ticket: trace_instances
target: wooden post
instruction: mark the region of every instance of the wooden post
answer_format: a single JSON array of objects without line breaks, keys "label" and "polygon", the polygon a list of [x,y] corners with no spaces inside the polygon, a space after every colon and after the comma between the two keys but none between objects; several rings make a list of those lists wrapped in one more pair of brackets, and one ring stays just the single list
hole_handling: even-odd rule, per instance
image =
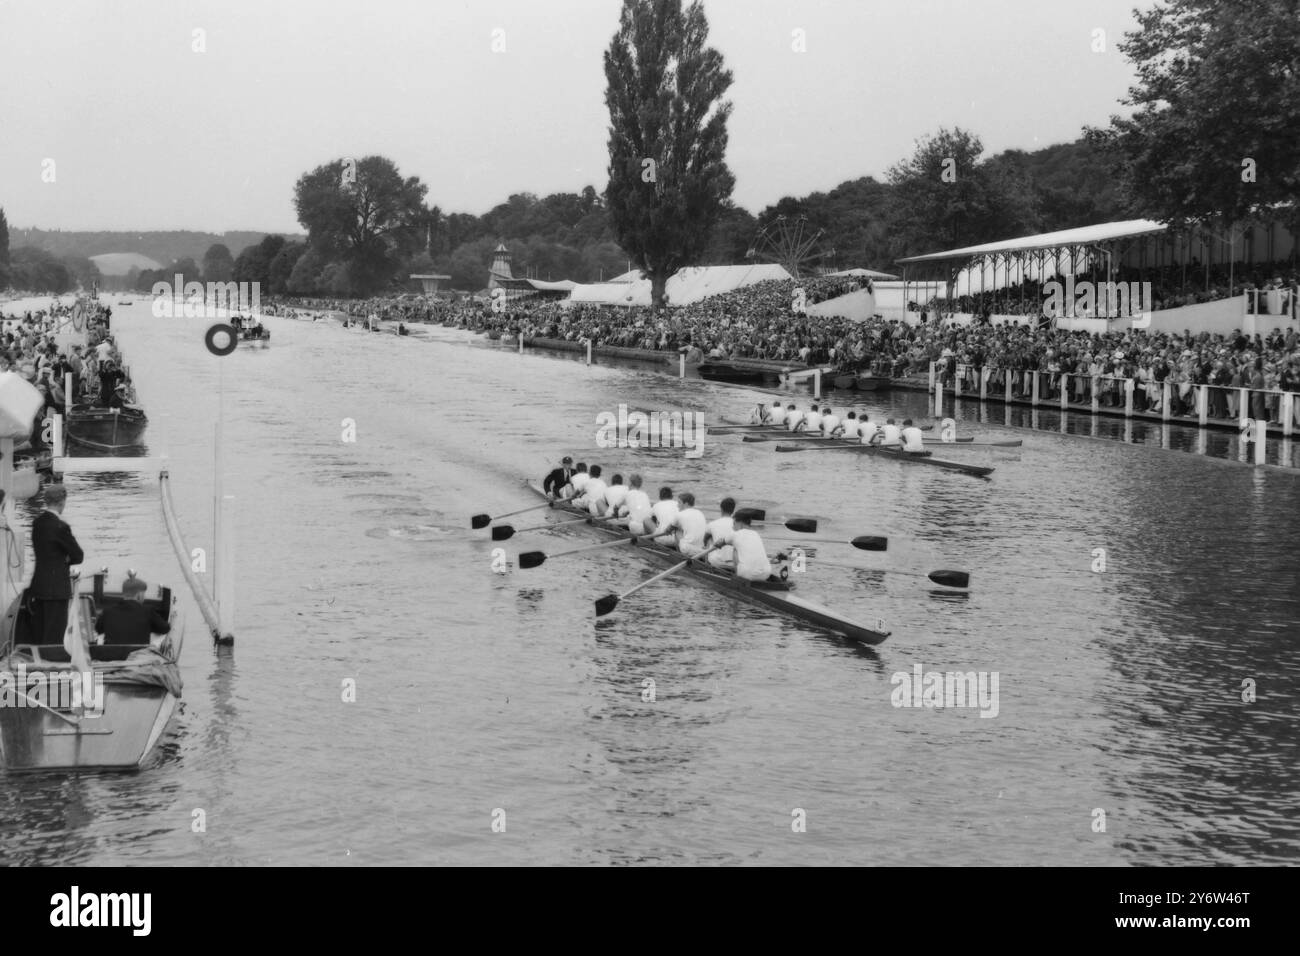
[{"label": "wooden post", "polygon": [[1089,379],[1089,386],[1091,398],[1091,412],[1094,416],[1098,415],[1100,411],[1099,390],[1102,379],[1099,377],[1094,379],[1090,374]]},{"label": "wooden post", "polygon": [[980,372],[980,396],[981,404],[987,400],[987,388],[991,370],[988,366],[983,366]]},{"label": "wooden post", "polygon": [[817,368],[814,372],[814,400],[819,401],[821,400],[821,369]]},{"label": "wooden post", "polygon": [[1161,402],[1162,406],[1161,413],[1162,421],[1168,422],[1171,418],[1171,400],[1172,390],[1170,382],[1167,380],[1162,383],[1161,394]]},{"label": "wooden post", "polygon": [[223,495],[217,503],[218,509],[218,521],[219,549],[215,555],[216,581],[216,598],[220,621],[220,631],[223,636],[234,634],[234,625],[236,598],[236,590],[233,574],[234,524],[233,520],[234,504],[234,495]]},{"label": "wooden post", "polygon": [[1254,464],[1261,465],[1265,464],[1265,459],[1267,436],[1267,421],[1265,417],[1254,421]]},{"label": "wooden post", "polygon": [[64,414],[67,415],[70,410],[70,406],[72,402],[72,385],[73,377],[71,372],[65,373],[64,390]]},{"label": "wooden post", "polygon": [[1295,403],[1296,393],[1283,392],[1279,404],[1279,412],[1282,423],[1282,433],[1285,438],[1289,438],[1293,434]]},{"label": "wooden post", "polygon": [[53,416],[52,428],[51,447],[53,456],[64,456],[63,428],[63,416],[56,412]]},{"label": "wooden post", "polygon": [[1203,429],[1206,427],[1208,419],[1208,406],[1209,384],[1203,384],[1198,387],[1197,407],[1198,411],[1198,421],[1199,427]]},{"label": "wooden post", "polygon": [[593,347],[593,342],[589,337],[586,341],[586,365],[589,366],[592,364]]},{"label": "wooden post", "polygon": [[964,375],[965,367],[963,364],[957,364],[956,367],[954,382],[954,395],[955,399],[959,399],[962,394],[962,380]]},{"label": "wooden post", "polygon": [[1243,419],[1251,417],[1251,410],[1249,396],[1249,390],[1246,388],[1239,389],[1238,410],[1238,416]]},{"label": "wooden post", "polygon": [[520,330],[517,335],[518,341],[518,351],[521,356],[524,352],[524,336],[522,330]]},{"label": "wooden post", "polygon": [[1061,412],[1067,411],[1068,407],[1069,375],[1062,371],[1060,385],[1060,400],[1059,402]]},{"label": "wooden post", "polygon": [[942,380],[936,379],[933,390],[934,402],[934,415],[937,417],[942,414],[943,406],[943,399]]},{"label": "wooden post", "polygon": [[1039,405],[1039,375],[1037,370],[1030,371],[1031,379],[1031,406],[1035,408]]},{"label": "wooden post", "polygon": [[1009,406],[1012,400],[1012,388],[1013,372],[1008,369],[1003,369],[1004,379],[1004,404]]},{"label": "wooden post", "polygon": [[684,380],[686,369],[686,356],[685,352],[679,353],[679,378]]},{"label": "wooden post", "polygon": [[[1125,417],[1131,420],[1134,410],[1134,379],[1124,379],[1125,407]],[[1125,441],[1131,441],[1131,437],[1126,437]]]},{"label": "wooden post", "polygon": [[934,391],[936,376],[936,368],[934,360],[929,362],[928,381],[928,389],[932,394]]}]

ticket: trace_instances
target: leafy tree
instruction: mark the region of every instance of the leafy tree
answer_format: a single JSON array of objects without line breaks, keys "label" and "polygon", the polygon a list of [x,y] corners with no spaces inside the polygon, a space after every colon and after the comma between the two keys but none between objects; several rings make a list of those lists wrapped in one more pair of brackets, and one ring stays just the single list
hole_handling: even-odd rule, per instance
[{"label": "leafy tree", "polygon": [[257,282],[268,293],[271,287],[270,272],[272,262],[286,244],[286,239],[282,236],[268,235],[258,244],[244,249],[236,259],[232,273],[233,280],[237,282]]},{"label": "leafy tree", "polygon": [[0,207],[0,289],[5,288],[8,283],[10,267],[9,230],[6,216],[4,210]]},{"label": "leafy tree", "polygon": [[[301,176],[295,187],[295,206],[300,222],[308,229],[310,245],[327,256],[346,265],[346,274],[356,292],[364,294],[382,289],[395,277],[404,259],[425,242],[427,216],[423,201],[428,188],[416,177],[403,178],[392,161],[381,156],[368,156],[356,162],[335,160]],[[341,273],[332,272],[330,281],[336,284]]]},{"label": "leafy tree", "polygon": [[307,249],[307,244],[300,242],[287,242],[280,250],[272,260],[268,268],[268,286],[270,294],[282,294],[287,291],[289,279],[297,262],[305,253]]},{"label": "leafy tree", "polygon": [[734,177],[724,161],[731,104],[721,99],[733,81],[718,51],[707,46],[708,23],[698,0],[683,11],[681,0],[624,0],[618,30],[605,54],[606,102],[610,114],[609,173],[606,200],[620,245],[630,252],[652,284],[652,305],[662,306],[667,279],[681,267],[698,263],[710,243],[712,231],[734,186]]},{"label": "leafy tree", "polygon": [[1103,149],[1115,166],[1130,213],[1177,225],[1210,218],[1232,223],[1281,217],[1294,229],[1300,221],[1300,153],[1296,150],[1300,116],[1300,21],[1294,0],[1165,0],[1146,12],[1137,11],[1137,29],[1126,34],[1119,48],[1136,67],[1138,79],[1124,103],[1135,108],[1130,118],[1112,117],[1109,128],[1088,130],[1089,141]]},{"label": "leafy tree", "polygon": [[228,247],[220,242],[210,246],[203,256],[203,276],[206,281],[215,282],[228,282],[233,278],[234,260]]},{"label": "leafy tree", "polygon": [[41,293],[61,294],[73,289],[73,278],[65,264],[56,256],[42,249],[24,246],[12,250],[10,258],[11,280],[14,288]]}]

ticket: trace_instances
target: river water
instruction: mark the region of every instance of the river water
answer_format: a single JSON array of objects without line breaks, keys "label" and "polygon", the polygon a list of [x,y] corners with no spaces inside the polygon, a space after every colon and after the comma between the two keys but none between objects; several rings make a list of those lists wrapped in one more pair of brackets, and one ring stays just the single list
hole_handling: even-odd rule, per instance
[{"label": "river water", "polygon": [[[167,540],[153,477],[70,475],[67,517],[87,552],[86,565],[173,585],[187,619],[182,710],[154,765],[138,774],[7,778],[0,793],[0,862],[30,864],[1058,864],[1119,865],[1295,863],[1300,856],[1298,694],[1300,475],[1170,451],[969,421],[962,430],[988,438],[1024,437],[1023,450],[949,452],[997,468],[990,480],[850,455],[774,454],[770,446],[710,437],[702,455],[595,448],[596,414],[628,408],[742,416],[760,393],[544,353],[520,355],[438,327],[419,338],[361,333],[331,323],[270,319],[273,346],[216,359],[202,347],[203,320],[154,318],[143,300],[115,310],[114,328],[149,414],[149,452],[167,454],[179,519],[190,547],[211,548],[214,423],[225,406],[225,491],[236,496],[236,647],[214,651]],[[710,509],[724,493],[822,519],[833,538],[884,532],[913,552],[878,572],[880,557],[826,543],[810,554],[800,591],[868,624],[883,618],[893,635],[874,651],[734,603],[681,578],[650,586],[598,621],[591,602],[660,571],[615,548],[494,574],[488,533],[468,530],[471,513],[512,511],[533,504],[520,479],[540,476],[563,452],[644,474],[647,485],[694,489]],[[997,710],[893,706],[894,677],[915,670],[997,674]],[[512,563],[520,550],[563,550],[591,542],[581,530],[525,533],[502,545]],[[936,594],[898,568],[970,570],[969,595]],[[922,414],[926,397],[906,393],[869,411]],[[518,528],[543,522],[536,512],[512,519]]]}]

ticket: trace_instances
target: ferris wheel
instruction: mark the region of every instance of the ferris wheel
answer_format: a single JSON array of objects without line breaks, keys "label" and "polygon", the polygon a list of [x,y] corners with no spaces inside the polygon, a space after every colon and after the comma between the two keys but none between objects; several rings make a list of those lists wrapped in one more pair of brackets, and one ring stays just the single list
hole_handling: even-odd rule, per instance
[{"label": "ferris wheel", "polygon": [[835,249],[821,245],[826,233],[824,229],[812,231],[806,215],[800,215],[796,218],[779,215],[759,231],[746,254],[746,258],[780,264],[796,279],[815,273],[818,265],[834,257]]}]

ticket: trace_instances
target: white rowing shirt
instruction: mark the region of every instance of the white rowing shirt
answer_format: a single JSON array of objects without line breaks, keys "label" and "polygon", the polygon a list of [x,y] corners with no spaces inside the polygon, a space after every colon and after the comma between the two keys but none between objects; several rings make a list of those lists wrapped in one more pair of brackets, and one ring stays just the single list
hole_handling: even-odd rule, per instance
[{"label": "white rowing shirt", "polygon": [[684,554],[689,556],[698,554],[705,550],[704,537],[708,527],[708,523],[702,512],[697,508],[691,507],[680,511],[676,519],[677,525],[681,530],[681,535],[678,542],[678,548]]},{"label": "white rowing shirt", "polygon": [[625,501],[629,493],[628,487],[621,484],[615,484],[608,487],[605,492],[605,500],[609,507],[609,514],[616,514],[618,509]]},{"label": "white rowing shirt", "polygon": [[820,412],[814,411],[809,411],[804,414],[804,429],[808,432],[816,432],[820,430],[822,418]]},{"label": "white rowing shirt", "polygon": [[665,533],[666,529],[672,526],[679,513],[678,503],[672,499],[656,501],[650,509],[656,520],[655,527],[655,534],[660,535]]},{"label": "white rowing shirt", "polygon": [[904,450],[908,452],[919,452],[924,450],[923,435],[920,429],[915,426],[911,426],[902,430],[901,437],[904,443]]},{"label": "white rowing shirt", "polygon": [[[718,544],[726,540],[729,535],[734,531],[734,521],[732,516],[722,516],[708,523],[707,528],[707,534],[713,544]],[[726,544],[709,554],[707,559],[711,564],[731,566],[734,561],[734,548]]]},{"label": "white rowing shirt", "polygon": [[597,515],[601,513],[605,493],[608,487],[602,478],[591,478],[586,484],[583,490],[583,503],[592,515]]},{"label": "white rowing shirt", "polygon": [[840,423],[839,417],[833,414],[823,416],[821,424],[822,432],[824,436],[829,436]]},{"label": "white rowing shirt", "polygon": [[858,431],[861,443],[864,444],[870,444],[879,431],[878,427],[875,422],[859,420]]},{"label": "white rowing shirt", "polygon": [[652,510],[648,496],[645,491],[639,488],[628,490],[624,504],[629,520],[629,530],[634,534],[645,534],[645,521],[650,517]]},{"label": "white rowing shirt", "polygon": [[786,413],[784,408],[777,406],[773,406],[769,413],[770,419],[770,423],[776,425],[783,425],[786,421]]},{"label": "white rowing shirt", "polygon": [[726,540],[735,550],[736,575],[744,580],[757,581],[766,580],[773,572],[764,546],[758,533],[749,528],[739,528],[733,530]]},{"label": "white rowing shirt", "polygon": [[847,440],[856,440],[859,435],[859,421],[855,418],[853,419],[846,419],[843,423],[843,430],[842,437]]},{"label": "white rowing shirt", "polygon": [[590,479],[589,473],[585,472],[576,472],[571,476],[570,483],[575,491],[575,497],[581,495]]},{"label": "white rowing shirt", "polygon": [[897,425],[886,424],[882,427],[883,435],[882,444],[889,445],[895,445],[899,443],[901,436],[901,431]]},{"label": "white rowing shirt", "polygon": [[791,410],[786,413],[785,423],[790,431],[795,431],[799,424],[803,419],[803,414],[797,410]]}]

